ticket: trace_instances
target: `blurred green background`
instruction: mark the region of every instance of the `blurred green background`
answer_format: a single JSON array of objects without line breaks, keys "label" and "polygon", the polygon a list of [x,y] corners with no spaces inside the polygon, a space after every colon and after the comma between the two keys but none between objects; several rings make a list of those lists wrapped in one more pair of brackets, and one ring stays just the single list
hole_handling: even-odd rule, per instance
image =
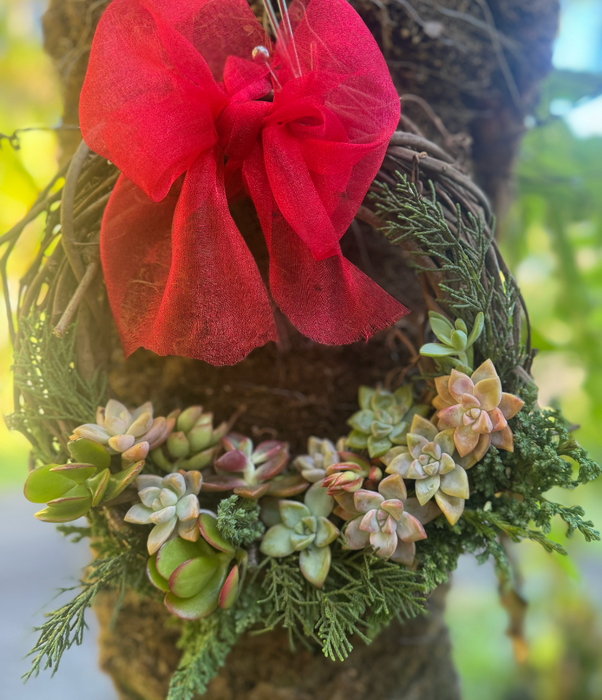
[{"label": "blurred green background", "polygon": [[[517,166],[516,200],[499,233],[505,257],[518,278],[532,318],[535,346],[541,348],[534,367],[542,405],[558,401],[570,421],[581,426],[576,438],[600,461],[602,454],[602,0],[571,0],[563,1],[561,27],[554,51],[554,71],[542,88],[539,110],[526,121],[528,129]],[[465,700],[602,700],[602,544],[586,544],[577,537],[566,543],[561,527],[552,536],[565,544],[572,558],[548,555],[529,542],[514,549],[524,578],[524,592],[530,604],[527,621],[528,657],[521,665],[514,661],[510,639],[505,634],[507,618],[498,601],[495,576],[490,566],[479,567],[468,557],[461,561],[450,596],[447,617],[451,631],[455,658],[462,680]],[[58,83],[41,47],[40,19],[45,0],[0,0],[0,133],[9,134],[22,127],[58,125],[60,106]],[[0,142],[0,234],[22,217],[56,169],[57,147],[53,131],[22,132],[19,150],[14,150],[4,138]],[[23,480],[27,455],[26,441],[0,424],[0,491],[17,492]],[[581,503],[592,520],[602,529],[602,482],[553,497],[569,504]],[[0,409],[4,415],[11,412],[10,350],[5,322],[0,322]],[[18,256],[11,258],[11,295],[16,295],[18,280],[35,250],[39,229],[36,223],[29,226]]]}]

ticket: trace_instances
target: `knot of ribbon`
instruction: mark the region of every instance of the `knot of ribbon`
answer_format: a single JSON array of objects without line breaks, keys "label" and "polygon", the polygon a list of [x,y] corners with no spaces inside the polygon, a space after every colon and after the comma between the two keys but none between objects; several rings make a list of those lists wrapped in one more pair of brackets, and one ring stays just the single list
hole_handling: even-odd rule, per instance
[{"label": "knot of ribbon", "polygon": [[[408,311],[341,255],[340,243],[380,166],[399,117],[399,101],[384,60],[369,30],[345,0],[293,0],[287,32],[281,32],[274,46],[244,0],[112,0],[97,27],[80,102],[80,121],[84,139],[91,149],[115,163],[122,171],[105,210],[101,230],[101,257],[109,300],[126,355],[143,346],[161,355],[174,354],[201,359],[216,365],[237,363],[254,348],[277,338],[271,300],[307,337],[324,344],[344,344],[366,338],[402,317]],[[228,202],[243,194],[252,198],[269,251],[269,294],[256,264],[229,211]]]}]

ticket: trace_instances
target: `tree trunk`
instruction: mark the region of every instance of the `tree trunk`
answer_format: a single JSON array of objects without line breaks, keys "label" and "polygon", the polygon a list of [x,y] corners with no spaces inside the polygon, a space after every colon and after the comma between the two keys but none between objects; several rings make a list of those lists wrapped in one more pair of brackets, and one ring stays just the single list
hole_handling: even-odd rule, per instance
[{"label": "tree trunk", "polygon": [[[462,0],[352,0],[382,47],[401,95],[404,115],[457,156],[491,199],[497,214],[503,213],[508,202],[512,166],[523,131],[524,118],[533,105],[538,83],[549,69],[552,41],[556,32],[558,0]],[[133,406],[151,398],[159,412],[197,402],[206,405],[222,421],[242,406],[246,407],[236,429],[255,438],[276,437],[290,442],[292,453],[303,453],[308,435],[333,438],[345,433],[345,419],[354,409],[359,384],[375,384],[408,363],[408,351],[391,332],[383,332],[368,342],[342,347],[322,347],[301,336],[283,317],[279,319],[280,342],[258,349],[237,366],[216,368],[201,362],[174,357],[160,358],[141,350],[125,361],[114,329],[108,329],[113,347],[109,365],[111,389],[118,398]],[[239,640],[222,671],[204,696],[212,700],[339,700],[456,700],[460,695],[443,618],[445,590],[440,589],[429,599],[430,614],[400,626],[394,623],[367,646],[358,640],[350,660],[341,665],[305,651],[291,653],[283,631]],[[114,629],[109,624],[113,599],[106,595],[96,607],[101,626],[101,666],[112,676],[122,700],[162,700],[179,657],[174,629],[167,626],[168,612],[160,605],[128,593]],[[91,0],[52,0],[44,19],[45,46],[61,73],[65,104],[64,124],[77,124],[77,106],[93,30],[106,4]],[[406,266],[406,254],[360,223],[343,238],[344,255],[415,312],[402,321],[408,336],[419,346],[418,323],[425,311],[420,285],[414,273]],[[268,256],[251,202],[241,202],[232,212],[264,275]],[[72,131],[61,135],[65,159],[77,144]]]}]

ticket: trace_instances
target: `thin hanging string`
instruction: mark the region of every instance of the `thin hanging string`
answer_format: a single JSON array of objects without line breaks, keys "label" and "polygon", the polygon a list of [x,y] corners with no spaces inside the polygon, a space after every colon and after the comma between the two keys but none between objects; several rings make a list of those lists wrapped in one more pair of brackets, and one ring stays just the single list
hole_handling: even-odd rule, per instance
[{"label": "thin hanging string", "polygon": [[[282,48],[283,55],[287,58],[294,75],[296,78],[301,77],[302,72],[297,50],[294,40],[290,18],[285,0],[277,0],[279,9],[282,17],[284,28],[284,32],[281,27],[276,15],[275,11],[270,0],[263,0],[267,15],[277,40]],[[292,61],[288,51],[290,46],[292,49],[295,61]]]}]

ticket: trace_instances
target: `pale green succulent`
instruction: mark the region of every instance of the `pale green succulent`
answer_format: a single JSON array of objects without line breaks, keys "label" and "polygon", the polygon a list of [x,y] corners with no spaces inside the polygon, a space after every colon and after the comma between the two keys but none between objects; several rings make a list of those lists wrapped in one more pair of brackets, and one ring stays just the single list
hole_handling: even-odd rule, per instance
[{"label": "pale green succulent", "polygon": [[264,555],[276,558],[284,557],[299,551],[300,557],[299,566],[304,577],[318,588],[322,587],[330,569],[332,556],[330,545],[339,535],[339,530],[328,518],[334,506],[334,500],[319,483],[314,483],[305,494],[304,503],[282,499],[278,503],[281,522],[271,527],[266,533],[261,543],[260,550]]},{"label": "pale green succulent", "polygon": [[182,471],[162,477],[153,475],[140,475],[136,481],[141,502],[132,506],[124,517],[124,521],[135,524],[154,524],[147,542],[149,554],[153,555],[172,535],[176,529],[179,537],[192,542],[198,541],[200,534],[197,521],[200,511],[198,496],[202,483],[202,475],[197,471]]},{"label": "pale green succulent", "polygon": [[351,448],[357,450],[367,449],[371,458],[380,457],[395,445],[406,445],[406,435],[413,417],[417,414],[425,416],[429,413],[429,406],[421,404],[414,404],[412,385],[405,385],[392,392],[381,388],[373,389],[362,385],[359,390],[359,402],[361,410],[355,413],[347,422],[353,429],[346,439],[346,445]]},{"label": "pale green succulent", "polygon": [[308,439],[307,449],[309,454],[299,456],[294,460],[293,465],[301,474],[305,480],[311,483],[315,483],[323,480],[326,476],[326,469],[340,461],[337,449],[333,443],[327,439],[320,439],[313,436]]},{"label": "pale green succulent", "polygon": [[473,368],[474,358],[473,345],[480,336],[484,327],[484,316],[481,311],[476,315],[474,326],[469,333],[465,322],[461,318],[457,318],[454,325],[443,315],[430,311],[429,318],[432,331],[440,342],[436,343],[427,343],[420,348],[420,354],[434,359],[444,364],[446,363],[462,371],[468,371],[469,375]]},{"label": "pale green succulent", "polygon": [[201,469],[210,464],[219,449],[221,438],[225,436],[229,427],[227,423],[221,423],[217,428],[213,428],[213,414],[209,412],[204,412],[202,406],[192,406],[181,412],[174,412],[167,417],[175,422],[175,429],[167,438],[161,447],[151,451],[150,458],[155,464],[165,471],[173,472],[179,469],[192,470]]}]

